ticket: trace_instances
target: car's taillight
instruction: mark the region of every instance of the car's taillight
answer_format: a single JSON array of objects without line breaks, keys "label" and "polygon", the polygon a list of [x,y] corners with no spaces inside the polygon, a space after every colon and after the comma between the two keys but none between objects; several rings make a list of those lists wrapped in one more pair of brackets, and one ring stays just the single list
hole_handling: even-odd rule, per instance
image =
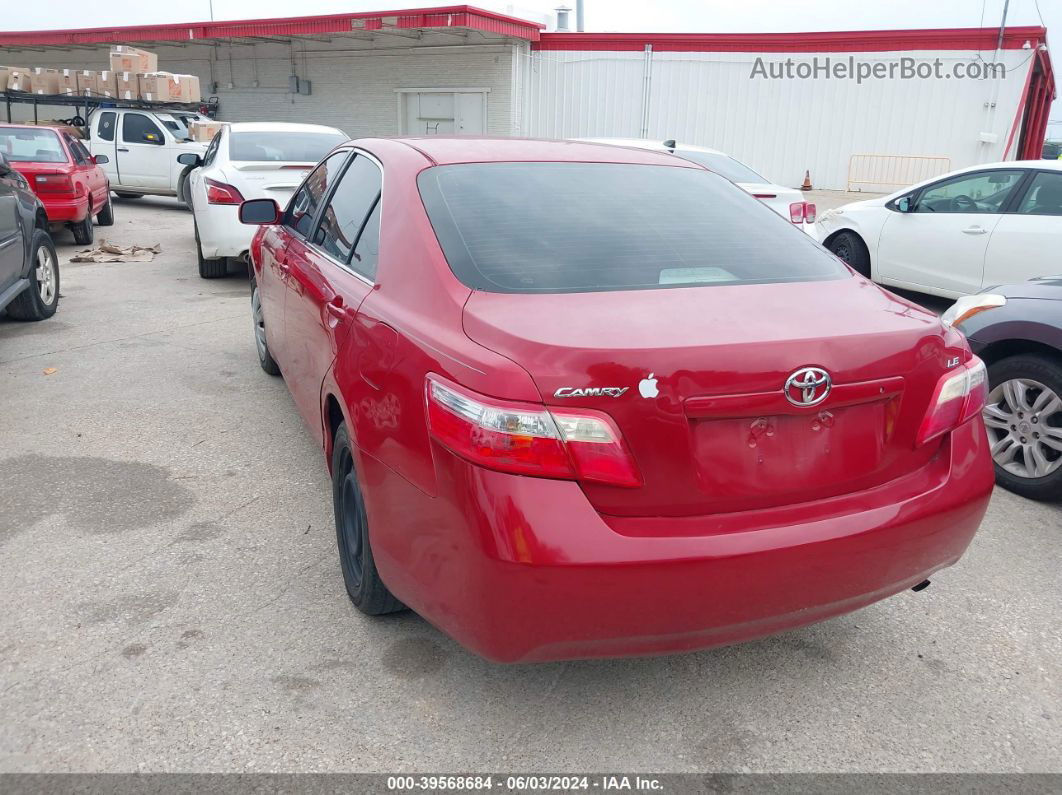
[{"label": "car's taillight", "polygon": [[231,185],[207,178],[206,177],[205,182],[207,189],[207,200],[209,204],[230,205],[238,205],[242,203],[244,199],[238,189]]},{"label": "car's taillight", "polygon": [[441,443],[458,455],[481,466],[510,473],[562,479],[575,479],[628,487],[641,486],[641,480],[632,457],[615,425],[606,415],[588,411],[551,412],[542,405],[497,401],[442,382],[430,375],[426,383],[428,420],[432,435]]},{"label": "car's taillight", "polygon": [[789,205],[790,219],[793,224],[800,224],[804,222],[810,223],[814,223],[816,218],[817,209],[815,204],[806,202],[794,202]]},{"label": "car's taillight", "polygon": [[980,414],[986,403],[988,391],[986,367],[979,358],[974,357],[960,368],[941,377],[936,386],[929,408],[919,431],[918,444],[922,444],[952,430],[968,420]]},{"label": "car's taillight", "polygon": [[74,193],[74,188],[73,181],[69,175],[55,173],[57,174],[37,174],[34,178],[37,193]]}]

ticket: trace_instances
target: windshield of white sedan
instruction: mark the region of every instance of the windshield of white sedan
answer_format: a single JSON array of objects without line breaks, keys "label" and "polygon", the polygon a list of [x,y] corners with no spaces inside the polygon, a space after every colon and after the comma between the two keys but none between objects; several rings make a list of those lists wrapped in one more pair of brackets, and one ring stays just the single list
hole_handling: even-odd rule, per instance
[{"label": "windshield of white sedan", "polygon": [[67,163],[68,159],[55,132],[51,130],[35,130],[23,128],[0,128],[0,149],[10,162],[28,162]]},{"label": "windshield of white sedan", "polygon": [[444,253],[455,275],[467,286],[491,292],[572,292],[822,280],[846,277],[847,269],[804,234],[757,200],[713,172],[684,167],[587,163],[491,163],[441,166],[424,170],[418,179],[422,199]]},{"label": "windshield of white sedan", "polygon": [[324,133],[284,132],[266,132],[236,132],[231,135],[229,146],[229,158],[233,161],[255,161],[306,162],[317,163],[333,148],[348,139],[343,135]]}]

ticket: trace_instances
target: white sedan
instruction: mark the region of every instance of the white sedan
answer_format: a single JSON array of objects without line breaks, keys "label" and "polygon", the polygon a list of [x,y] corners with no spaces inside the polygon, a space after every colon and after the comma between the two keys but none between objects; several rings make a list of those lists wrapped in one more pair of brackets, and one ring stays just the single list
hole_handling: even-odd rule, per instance
[{"label": "white sedan", "polygon": [[189,175],[189,192],[194,220],[199,272],[203,278],[215,278],[225,275],[231,260],[245,260],[256,227],[241,224],[238,217],[239,206],[245,199],[272,198],[281,206],[285,205],[306,174],[335,146],[348,140],[348,136],[336,128],[317,125],[292,123],[233,123],[223,127],[214,137],[202,157],[186,154],[178,158],[183,164],[197,166]]},{"label": "white sedan", "polygon": [[1062,162],[1041,160],[1003,162],[966,168],[923,182],[885,197],[857,202],[821,214],[814,234],[827,248],[865,276],[884,285],[951,298],[973,294],[991,286],[1022,281],[1058,272],[1058,253],[1062,245]]},{"label": "white sedan", "polygon": [[777,213],[809,233],[814,229],[816,205],[807,201],[801,191],[771,183],[744,163],[721,151],[699,146],[680,144],[673,140],[661,141],[642,139],[614,138],[583,138],[575,140],[670,153],[701,165],[729,180],[769,206]]}]

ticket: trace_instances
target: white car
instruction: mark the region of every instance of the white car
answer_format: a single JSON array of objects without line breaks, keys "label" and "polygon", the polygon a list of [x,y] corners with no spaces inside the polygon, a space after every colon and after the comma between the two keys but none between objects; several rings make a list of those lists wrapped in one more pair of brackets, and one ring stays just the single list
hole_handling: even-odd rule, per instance
[{"label": "white car", "polygon": [[348,140],[348,136],[337,128],[317,125],[292,123],[232,123],[222,128],[214,137],[201,158],[195,155],[183,155],[179,162],[196,167],[187,178],[194,220],[199,272],[203,278],[216,278],[227,274],[230,261],[245,261],[255,227],[241,224],[238,217],[239,206],[245,199],[272,198],[283,207],[310,170],[335,146]]},{"label": "white car", "polygon": [[611,138],[583,138],[575,140],[658,151],[668,152],[701,165],[729,180],[769,206],[779,214],[810,234],[816,219],[816,206],[806,201],[800,190],[771,183],[748,166],[727,154],[717,150],[698,146],[679,144],[672,140],[658,141],[643,139]]},{"label": "white car", "polygon": [[926,181],[885,197],[852,203],[821,214],[814,234],[827,248],[865,276],[884,285],[951,298],[977,293],[985,288],[1058,273],[1058,252],[1062,245],[1062,161],[1030,160],[994,163],[966,168]]}]

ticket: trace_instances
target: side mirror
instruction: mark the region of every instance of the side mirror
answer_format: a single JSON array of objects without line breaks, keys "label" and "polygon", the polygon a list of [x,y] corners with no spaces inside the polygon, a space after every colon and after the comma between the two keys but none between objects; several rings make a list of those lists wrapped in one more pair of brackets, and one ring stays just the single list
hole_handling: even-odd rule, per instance
[{"label": "side mirror", "polygon": [[241,223],[252,225],[270,225],[275,224],[280,220],[281,210],[274,199],[253,199],[242,202],[239,209],[239,219]]},{"label": "side mirror", "polygon": [[143,135],[143,141],[150,144],[161,145],[165,143],[163,137],[153,132],[145,132]]},{"label": "side mirror", "polygon": [[913,205],[910,196],[905,196],[896,201],[896,207],[900,213],[909,213],[913,211]]},{"label": "side mirror", "polygon": [[93,156],[93,162],[97,165],[103,165],[109,163],[109,158],[105,155],[101,154]]},{"label": "side mirror", "polygon": [[197,167],[201,166],[203,162],[199,154],[187,152],[180,154],[177,158],[177,162],[183,165]]},{"label": "side mirror", "polygon": [[13,170],[6,156],[7,155],[0,151],[0,177],[8,175]]}]

